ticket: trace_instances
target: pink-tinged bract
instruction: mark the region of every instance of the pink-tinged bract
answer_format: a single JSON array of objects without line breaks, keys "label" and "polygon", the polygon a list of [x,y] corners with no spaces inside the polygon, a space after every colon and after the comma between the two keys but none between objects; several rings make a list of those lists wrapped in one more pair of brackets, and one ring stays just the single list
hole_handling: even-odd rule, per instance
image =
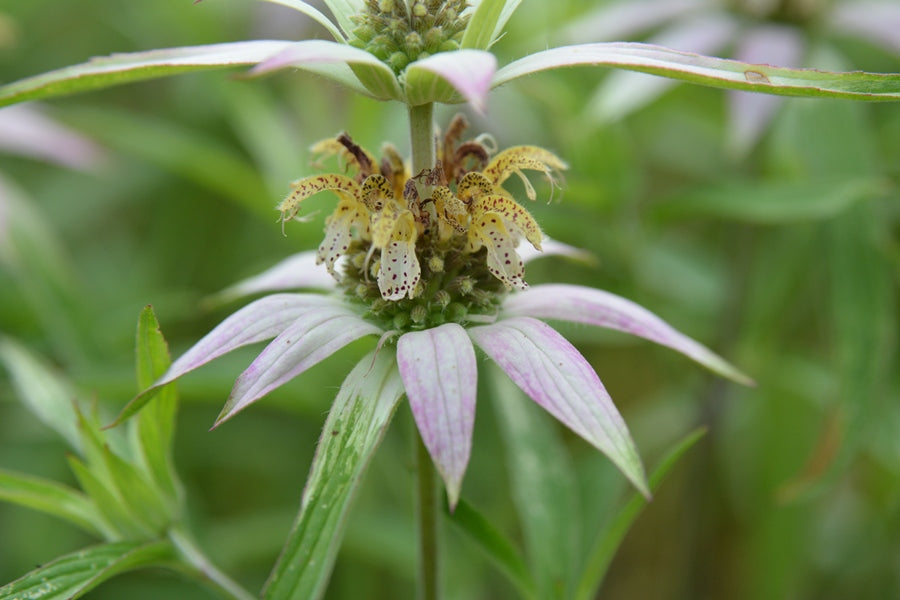
[{"label": "pink-tinged bract", "polygon": [[679,332],[653,313],[631,301],[606,291],[580,286],[561,284],[547,284],[530,287],[527,291],[510,296],[503,305],[502,315],[507,317],[526,316],[547,319],[554,319],[587,324],[619,330],[664,345],[685,355],[720,375],[746,385],[753,385],[753,381],[703,345]]},{"label": "pink-tinged bract", "polygon": [[530,317],[512,317],[493,324],[469,329],[468,333],[478,346],[484,350],[529,397],[577,434],[606,454],[613,462],[642,493],[649,496],[645,475],[639,455],[623,420],[597,375],[581,354],[566,340],[549,325]]},{"label": "pink-tinged bract", "polygon": [[335,301],[334,303],[309,309],[302,317],[284,329],[258,356],[238,378],[230,396],[216,422],[217,426],[256,400],[295,377],[356,339],[371,334],[382,333],[378,327],[361,319],[357,314]]},{"label": "pink-tinged bract", "polygon": [[450,323],[427,330],[407,333],[400,337],[397,346],[397,361],[416,424],[424,443],[445,483],[451,508],[456,505],[471,449],[477,387],[477,366],[473,346],[464,329],[459,324]]}]

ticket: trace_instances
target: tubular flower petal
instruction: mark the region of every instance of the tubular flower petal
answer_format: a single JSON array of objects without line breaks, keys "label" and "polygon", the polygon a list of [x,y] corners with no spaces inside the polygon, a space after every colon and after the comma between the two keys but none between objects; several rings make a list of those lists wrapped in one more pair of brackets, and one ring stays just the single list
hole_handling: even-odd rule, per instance
[{"label": "tubular flower petal", "polygon": [[[440,146],[438,167],[412,176],[393,146],[386,146],[381,162],[345,134],[316,143],[311,150],[322,159],[338,156],[350,174],[326,174],[299,179],[291,184],[291,192],[279,206],[283,222],[297,218],[304,199],[323,191],[331,191],[339,197],[339,205],[327,221],[325,237],[316,256],[336,279],[366,297],[369,277],[375,278],[379,295],[383,301],[413,300],[425,293],[419,312],[432,310],[433,296],[445,282],[437,281],[444,275],[443,264],[465,262],[469,269],[492,275],[507,289],[525,289],[524,264],[516,249],[522,236],[539,252],[543,235],[537,223],[501,184],[512,174],[530,170],[542,172],[553,186],[557,183],[554,174],[566,165],[551,152],[532,146],[519,146],[503,151],[490,161],[490,150],[477,140],[461,140],[466,124],[462,117],[453,120]],[[357,272],[338,275],[335,266],[339,258],[346,255]],[[465,298],[465,315],[474,308],[480,311],[483,297]],[[529,183],[525,192],[531,200],[537,195]],[[419,196],[419,186],[431,193],[427,199]],[[411,321],[421,321],[421,317],[410,313]]]}]

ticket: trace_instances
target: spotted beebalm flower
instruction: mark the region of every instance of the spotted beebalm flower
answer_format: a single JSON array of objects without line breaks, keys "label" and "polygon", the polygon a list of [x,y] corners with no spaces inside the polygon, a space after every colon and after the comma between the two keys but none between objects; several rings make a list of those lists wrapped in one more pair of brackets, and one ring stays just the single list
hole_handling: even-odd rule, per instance
[{"label": "spotted beebalm flower", "polygon": [[[537,196],[524,172],[538,172],[554,186],[566,165],[549,151],[529,146],[512,147],[492,155],[484,138],[461,141],[465,123],[458,116],[439,145],[437,168],[412,175],[393,147],[385,146],[380,162],[344,134],[314,146],[319,154],[338,155],[346,164],[345,173],[310,176],[291,183],[291,191],[279,206],[285,222],[296,218],[308,197],[323,191],[333,192],[339,202],[326,224],[325,239],[316,252],[303,253],[224,292],[227,298],[265,291],[274,292],[237,311],[178,359],[154,387],[161,386],[240,346],[274,338],[239,378],[215,425],[222,422],[354,340],[367,336],[380,337],[378,353],[392,353],[422,439],[445,483],[451,506],[456,504],[470,454],[475,413],[477,373],[476,346],[497,363],[528,396],[564,424],[607,455],[641,492],[648,493],[641,461],[622,418],[593,369],[575,347],[541,319],[570,321],[621,330],[675,349],[720,374],[745,383],[749,380],[710,350],[678,332],[641,306],[607,292],[574,285],[548,284],[529,287],[524,280],[525,262],[545,246],[550,253],[572,254],[574,249],[545,238],[532,217],[504,186],[512,174],[523,178],[526,197]],[[314,267],[323,262],[332,279],[324,280]],[[327,292],[285,293],[294,288],[321,288]]]}]

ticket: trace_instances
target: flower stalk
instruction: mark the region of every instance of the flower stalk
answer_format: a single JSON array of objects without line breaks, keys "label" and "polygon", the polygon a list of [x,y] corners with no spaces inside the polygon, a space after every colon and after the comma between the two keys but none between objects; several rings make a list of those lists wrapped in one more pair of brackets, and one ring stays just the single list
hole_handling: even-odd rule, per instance
[{"label": "flower stalk", "polygon": [[[416,464],[416,486],[419,554],[418,587],[418,599],[423,600],[437,600],[439,596],[439,575],[438,494],[436,474],[432,459],[417,429],[414,433]],[[408,107],[411,145],[411,162],[413,174],[435,168],[436,152],[432,102],[421,105]],[[429,197],[431,190],[419,189],[423,197]]]},{"label": "flower stalk", "polygon": [[429,170],[435,167],[436,157],[435,140],[433,114],[433,103],[428,103],[417,106],[409,106],[408,111],[410,127],[412,174],[417,174],[424,170]]},{"label": "flower stalk", "polygon": [[440,567],[438,517],[440,511],[436,473],[431,457],[417,429],[414,434],[417,485],[416,486],[419,545],[418,596],[419,600],[436,600],[440,597],[439,588],[439,571]]}]

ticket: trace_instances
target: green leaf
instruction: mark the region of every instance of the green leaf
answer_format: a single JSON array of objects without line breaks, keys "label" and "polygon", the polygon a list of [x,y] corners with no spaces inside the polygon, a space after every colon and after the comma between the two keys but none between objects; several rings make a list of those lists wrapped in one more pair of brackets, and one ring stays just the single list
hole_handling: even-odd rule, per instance
[{"label": "green leaf", "polygon": [[[636,491],[607,528],[598,534],[588,555],[574,595],[575,600],[590,600],[597,597],[597,593],[611,562],[625,535],[647,504],[646,498]],[[674,445],[664,456],[650,474],[649,481],[651,491],[656,492],[671,469],[686,451],[690,449],[705,433],[705,429],[701,428],[690,433]]]},{"label": "green leaf", "polygon": [[94,535],[102,535],[103,521],[88,498],[80,492],[57,482],[33,476],[0,469],[0,500],[13,503],[62,518]]},{"label": "green leaf", "polygon": [[300,512],[264,591],[265,600],[309,600],[321,597],[325,590],[340,543],[350,504],[368,463],[384,434],[404,389],[397,370],[394,355],[388,348],[363,358],[345,379],[325,423],[302,498]]},{"label": "green leaf", "polygon": [[94,58],[87,62],[59,69],[0,86],[0,106],[31,100],[65,95],[137,81],[189,72],[256,64],[270,57],[294,43],[289,41],[258,40],[200,46],[183,47],[132,53],[126,53]]},{"label": "green leaf", "polygon": [[482,0],[475,10],[465,31],[461,44],[462,48],[486,50],[499,38],[502,33],[503,28],[522,0]]},{"label": "green leaf", "polygon": [[[879,404],[891,396],[887,378],[896,345],[896,286],[892,281],[892,270],[896,275],[896,265],[887,260],[882,247],[890,234],[871,205],[861,205],[830,224],[827,231],[829,241],[827,255],[830,267],[832,299],[832,323],[841,388],[838,395],[843,437],[834,464],[828,464],[830,480],[844,473],[880,424],[878,420],[884,409]],[[803,475],[806,484],[820,483],[821,473],[814,469]]]},{"label": "green leaf", "polygon": [[[161,387],[138,415],[135,429],[139,452],[150,476],[159,488],[173,501],[178,495],[178,486],[171,454],[177,406],[177,394],[174,383]],[[168,347],[151,306],[147,306],[141,313],[138,320],[136,347],[137,381],[139,390],[148,388],[166,371],[171,363]]]},{"label": "green leaf", "polygon": [[[831,485],[851,468],[859,453],[880,426],[881,403],[891,396],[889,377],[896,347],[896,265],[891,264],[887,249],[891,235],[891,216],[884,210],[889,203],[868,202],[855,205],[822,227],[824,244],[821,253],[830,277],[829,293],[822,302],[829,307],[833,358],[830,367],[840,383],[834,394],[835,402],[826,408],[831,425],[825,425],[804,469],[782,487],[780,492],[782,500],[794,500],[814,494]],[[848,179],[871,176],[883,172],[877,144],[864,107],[848,103],[818,101],[792,104],[782,120],[782,130],[774,132],[781,160],[805,177],[818,178],[841,176]],[[891,198],[895,205],[897,192],[893,189]]]},{"label": "green leaf", "polygon": [[97,140],[117,150],[151,163],[207,188],[269,222],[273,211],[267,187],[257,171],[245,159],[220,141],[178,126],[169,121],[123,110],[105,108],[69,110],[66,114],[68,122],[82,129],[94,132]]},{"label": "green leaf", "polygon": [[695,189],[676,196],[657,206],[654,212],[664,217],[691,215],[721,217],[738,221],[759,224],[780,224],[831,218],[843,212],[856,203],[882,193],[887,189],[887,182],[864,177],[827,180],[758,182],[731,182]]},{"label": "green leaf", "polygon": [[324,0],[324,2],[334,16],[342,30],[349,36],[355,26],[350,17],[363,11],[363,0]]},{"label": "green leaf", "polygon": [[900,74],[886,74],[859,72],[836,72],[807,69],[792,69],[743,63],[737,61],[704,56],[643,43],[615,42],[586,44],[555,48],[528,55],[501,68],[494,77],[493,88],[517,78],[544,70],[576,66],[604,66],[637,71],[714,87],[792,96],[842,98],[873,101],[900,100]]},{"label": "green leaf", "polygon": [[[320,11],[309,4],[301,0],[264,0],[276,4],[278,4],[292,8],[310,17],[322,26],[333,36],[336,41],[345,41],[345,38],[331,20]],[[325,3],[335,12],[331,4],[336,4],[334,0]]]},{"label": "green leaf", "polygon": [[501,433],[505,448],[513,497],[520,520],[539,598],[568,598],[573,579],[577,553],[580,546],[581,522],[577,502],[576,480],[570,458],[558,434],[555,421],[522,393],[497,367],[491,365],[489,378]]},{"label": "green leaf", "polygon": [[12,339],[0,336],[0,359],[9,371],[18,396],[29,410],[39,419],[62,436],[74,450],[81,451],[82,445],[78,431],[75,404],[78,396],[69,383],[26,349]]},{"label": "green leaf", "polygon": [[464,500],[460,499],[454,511],[450,512],[449,507],[445,505],[447,518],[469,536],[486,554],[519,590],[524,598],[535,598],[535,584],[528,567],[520,553],[510,540],[492,524],[490,520],[476,510]]},{"label": "green leaf", "polygon": [[73,308],[82,306],[84,296],[79,293],[79,284],[71,258],[71,253],[64,249],[60,238],[43,207],[9,180],[0,175],[0,195],[3,199],[3,233],[0,237],[0,266],[13,277],[11,295],[21,296],[41,324],[43,336],[57,352],[61,360],[70,365],[76,365],[85,360],[85,348],[90,346]]},{"label": "green leaf", "polygon": [[68,456],[69,464],[80,486],[93,502],[103,519],[103,535],[109,540],[119,540],[129,538],[147,539],[154,534],[151,530],[136,523],[108,483],[104,481],[88,468],[86,464],[75,456]]},{"label": "green leaf", "polygon": [[153,565],[164,565],[173,558],[172,546],[166,541],[156,541],[151,543],[131,542],[120,542],[89,547],[57,559],[0,588],[0,600],[72,600],[82,596],[101,583],[123,572]]},{"label": "green leaf", "polygon": [[114,484],[120,502],[129,515],[132,521],[140,526],[141,530],[149,531],[151,536],[161,534],[170,521],[169,509],[166,503],[162,500],[158,491],[147,479],[137,467],[118,456],[105,446],[104,451],[106,466]]}]

